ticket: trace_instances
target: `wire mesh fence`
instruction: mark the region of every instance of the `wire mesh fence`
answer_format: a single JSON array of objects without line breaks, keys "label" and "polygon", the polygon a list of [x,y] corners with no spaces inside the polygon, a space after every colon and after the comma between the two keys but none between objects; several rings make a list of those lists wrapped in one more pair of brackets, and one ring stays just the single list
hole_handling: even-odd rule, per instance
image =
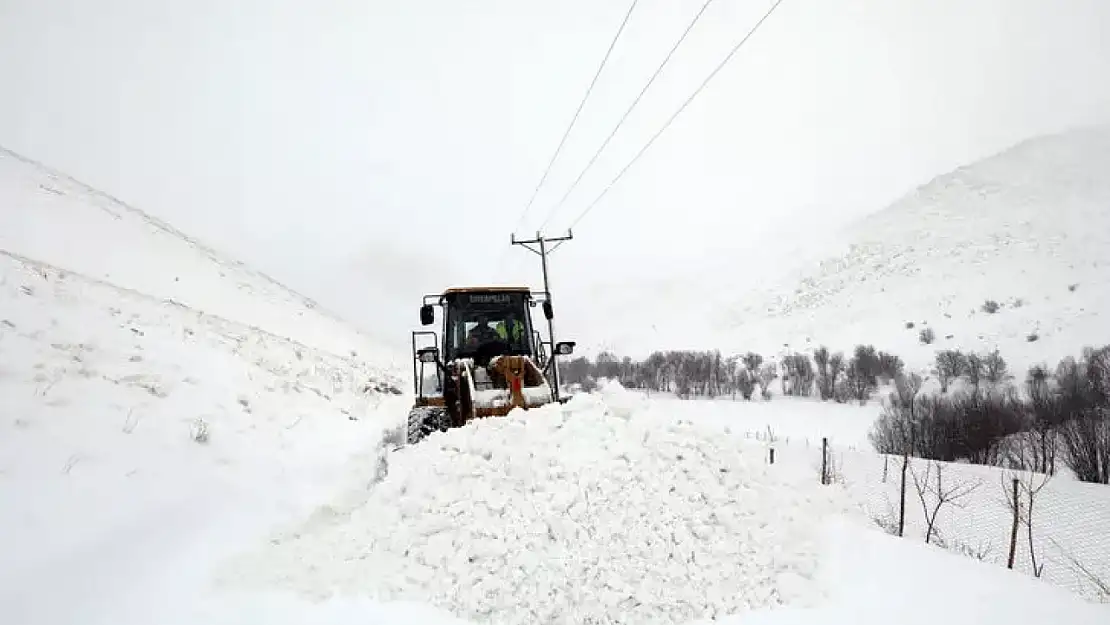
[{"label": "wire mesh fence", "polygon": [[887,532],[941,547],[971,558],[1037,577],[1065,588],[1089,600],[1110,602],[1110,487],[1079,482],[1064,474],[1050,475],[979,465],[934,461],[918,458],[875,454],[864,451],[842,450],[830,445],[826,449],[816,448],[828,470],[825,483],[840,483],[855,497],[866,515]]},{"label": "wire mesh fence", "polygon": [[886,532],[923,543],[1055,584],[1091,601],[1110,603],[1110,486],[1081,482],[1063,471],[1053,475],[956,462],[938,462],[920,458],[881,454],[853,445],[837,445],[829,439],[776,436],[772,430],[744,431],[745,438],[767,444],[770,461],[808,462],[817,481],[844,489],[867,517]]}]

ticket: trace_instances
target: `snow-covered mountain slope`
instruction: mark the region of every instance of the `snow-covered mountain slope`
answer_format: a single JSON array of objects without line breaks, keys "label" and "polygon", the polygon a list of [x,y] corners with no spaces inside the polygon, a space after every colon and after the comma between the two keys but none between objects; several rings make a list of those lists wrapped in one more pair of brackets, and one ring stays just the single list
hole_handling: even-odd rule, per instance
[{"label": "snow-covered mountain slope", "polygon": [[312,506],[351,479],[351,456],[376,447],[384,426],[408,412],[407,377],[393,365],[394,355],[261,273],[224,257],[168,226],[72,180],[5,151],[0,151],[0,554],[0,620],[6,623],[149,622],[148,611],[177,593],[189,594],[207,583],[211,559],[279,519]]},{"label": "snow-covered mountain slope", "polygon": [[355,352],[384,365],[399,363],[399,356],[319,308],[314,301],[287,288],[260,271],[225,256],[167,224],[63,174],[0,147],[0,249],[156,297],[172,301],[340,355]]},{"label": "snow-covered mountain slope", "polygon": [[[851,226],[843,234],[844,246],[785,283],[790,287],[753,293],[718,321],[734,347],[776,353],[785,348],[804,350],[822,344],[845,351],[862,342],[897,353],[913,365],[927,364],[939,348],[984,350],[996,347],[1013,363],[1050,362],[1079,352],[1082,346],[1110,342],[1110,127],[1093,127],[1029,140],[993,156],[938,177],[888,208]],[[933,345],[919,344],[919,332],[928,326],[937,336]],[[981,309],[989,299],[1001,306],[993,315]]]},{"label": "snow-covered mountain slope", "polygon": [[[4,253],[0,255],[0,549],[0,621],[15,623],[98,622],[101,608],[144,610],[144,605],[181,584],[189,559],[221,550],[228,536],[297,510],[346,480],[339,469],[355,451],[375,444],[386,421],[380,414],[405,413],[408,399],[397,392],[399,380],[350,356],[336,355],[206,313],[101,282],[64,269]],[[174,582],[150,594],[140,589],[177,574]]]}]

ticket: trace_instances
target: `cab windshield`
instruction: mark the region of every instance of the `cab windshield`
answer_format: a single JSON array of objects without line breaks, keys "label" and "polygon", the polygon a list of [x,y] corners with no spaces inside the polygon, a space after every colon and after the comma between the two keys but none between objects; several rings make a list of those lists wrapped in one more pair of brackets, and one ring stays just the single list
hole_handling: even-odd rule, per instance
[{"label": "cab windshield", "polygon": [[481,353],[504,354],[530,354],[529,343],[530,327],[524,293],[465,293],[457,295],[453,304],[448,304],[447,332],[446,343],[448,358],[473,357]]}]

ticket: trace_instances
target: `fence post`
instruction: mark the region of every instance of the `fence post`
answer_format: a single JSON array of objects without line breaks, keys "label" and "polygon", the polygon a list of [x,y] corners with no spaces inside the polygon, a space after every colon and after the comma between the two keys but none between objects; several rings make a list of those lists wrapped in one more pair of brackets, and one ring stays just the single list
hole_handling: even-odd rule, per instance
[{"label": "fence post", "polygon": [[774,447],[770,447],[769,450],[769,464],[773,465],[774,464],[775,456],[775,451]]},{"label": "fence post", "polygon": [[898,534],[900,537],[904,536],[905,518],[906,490],[906,475],[909,463],[909,451],[907,447],[905,451],[901,473],[900,500],[899,525]]},{"label": "fence post", "polygon": [[822,457],[821,480],[821,484],[828,484],[828,444],[827,437],[822,437]]},{"label": "fence post", "polygon": [[888,474],[888,469],[889,455],[884,455],[884,464],[882,482],[885,483],[887,482]]},{"label": "fence post", "polygon": [[1013,478],[1012,485],[1012,508],[1013,514],[1008,561],[1007,567],[1013,570],[1016,552],[1017,537],[1019,528],[1019,513],[1020,509],[1019,494],[1019,478]]}]

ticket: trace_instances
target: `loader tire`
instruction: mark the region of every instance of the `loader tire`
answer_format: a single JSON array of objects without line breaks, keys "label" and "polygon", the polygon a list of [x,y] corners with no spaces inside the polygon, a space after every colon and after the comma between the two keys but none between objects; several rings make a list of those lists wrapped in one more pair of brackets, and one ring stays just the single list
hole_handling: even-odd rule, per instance
[{"label": "loader tire", "polygon": [[416,443],[435,431],[446,431],[450,426],[450,422],[446,409],[437,407],[419,407],[411,409],[408,419],[407,443],[411,445]]}]

